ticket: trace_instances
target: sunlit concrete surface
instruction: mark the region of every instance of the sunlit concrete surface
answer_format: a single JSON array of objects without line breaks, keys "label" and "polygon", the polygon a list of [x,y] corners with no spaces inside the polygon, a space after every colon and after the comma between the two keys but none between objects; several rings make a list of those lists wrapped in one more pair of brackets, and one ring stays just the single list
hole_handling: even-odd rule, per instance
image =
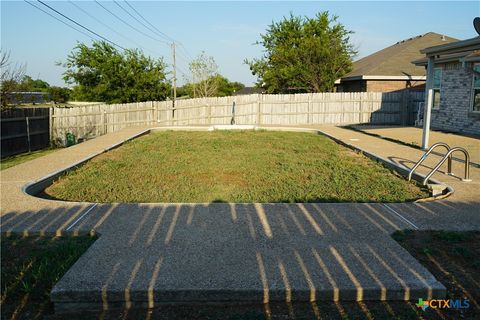
[{"label": "sunlit concrete surface", "polygon": [[[355,126],[355,127],[366,132],[378,135],[383,137],[397,140],[406,143],[418,146],[422,146],[422,135],[423,129],[415,127],[385,126],[362,126]],[[480,142],[478,138],[465,136],[453,133],[447,133],[439,131],[431,131],[430,134],[429,144],[430,146],[438,142],[442,142],[446,143],[451,147],[463,147],[470,153],[471,161],[480,165]],[[454,155],[459,158],[463,158],[461,153]],[[442,153],[445,150],[439,149]]]},{"label": "sunlit concrete surface", "polygon": [[[104,204],[51,201],[24,194],[21,189],[26,183],[34,181],[145,132],[146,128],[130,128],[77,145],[2,171],[1,233],[69,235],[95,233],[100,237],[62,278],[52,291],[52,299],[58,311],[70,309],[153,307],[163,303],[245,302],[269,304],[273,302],[336,300],[401,300],[445,296],[445,288],[424,268],[389,236],[395,230],[418,229],[480,230],[479,189],[480,169],[471,167],[472,182],[466,183],[438,172],[434,177],[454,187],[456,193],[444,200],[423,203],[359,204],[354,203],[282,204],[236,204],[220,203],[196,204]],[[354,147],[368,151],[404,167],[410,167],[422,155],[422,151],[341,128],[327,126],[314,128]],[[419,171],[424,174],[435,161],[433,156]],[[462,172],[461,163],[454,163],[454,172]]]}]

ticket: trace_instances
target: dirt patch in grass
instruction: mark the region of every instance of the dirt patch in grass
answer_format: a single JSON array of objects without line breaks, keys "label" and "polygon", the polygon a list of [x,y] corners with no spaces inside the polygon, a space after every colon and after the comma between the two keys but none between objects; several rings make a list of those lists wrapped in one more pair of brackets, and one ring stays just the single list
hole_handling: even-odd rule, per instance
[{"label": "dirt patch in grass", "polygon": [[53,312],[53,308],[49,298],[50,291],[54,285],[96,239],[90,236],[74,237],[39,237],[1,236],[1,319],[43,319],[44,316]]},{"label": "dirt patch in grass", "polygon": [[46,189],[46,194],[53,198],[74,201],[109,202],[211,202],[215,201],[243,203],[248,202],[394,202],[409,201],[428,196],[427,190],[405,180],[380,164],[341,146],[322,136],[305,133],[258,131],[170,132],[153,133],[127,143],[123,146],[99,156],[78,169],[68,173]]}]

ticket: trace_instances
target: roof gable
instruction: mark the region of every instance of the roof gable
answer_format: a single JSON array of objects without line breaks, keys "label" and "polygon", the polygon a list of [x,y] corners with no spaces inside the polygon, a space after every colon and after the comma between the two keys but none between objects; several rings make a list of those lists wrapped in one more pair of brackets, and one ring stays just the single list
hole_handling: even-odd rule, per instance
[{"label": "roof gable", "polygon": [[342,78],[344,78],[373,75],[378,76],[425,76],[425,71],[423,67],[416,66],[410,62],[425,56],[419,51],[425,48],[449,43],[457,41],[457,39],[441,35],[433,32],[428,33],[399,42],[395,44],[363,58],[353,63],[353,71]]}]

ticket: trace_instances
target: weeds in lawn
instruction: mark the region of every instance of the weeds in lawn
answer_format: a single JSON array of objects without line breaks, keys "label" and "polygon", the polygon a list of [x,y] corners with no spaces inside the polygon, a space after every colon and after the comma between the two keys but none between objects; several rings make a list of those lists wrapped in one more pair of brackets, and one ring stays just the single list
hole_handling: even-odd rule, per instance
[{"label": "weeds in lawn", "polygon": [[46,148],[48,149],[44,149],[30,152],[31,153],[25,153],[1,159],[0,164],[0,170],[3,170],[34,159],[48,154],[58,149],[56,148]]},{"label": "weeds in lawn", "polygon": [[43,315],[52,311],[49,296],[51,288],[89,246],[96,240],[92,237],[39,237],[1,236],[1,277],[2,281],[1,294],[1,311],[2,319],[41,319]]},{"label": "weeds in lawn", "polygon": [[54,198],[77,201],[108,202],[325,202],[387,202],[408,201],[428,196],[427,190],[406,181],[378,163],[341,146],[322,136],[304,133],[259,131],[230,132],[226,131],[210,132],[162,132],[139,138],[94,159],[82,167],[67,174],[46,190],[47,194]]}]

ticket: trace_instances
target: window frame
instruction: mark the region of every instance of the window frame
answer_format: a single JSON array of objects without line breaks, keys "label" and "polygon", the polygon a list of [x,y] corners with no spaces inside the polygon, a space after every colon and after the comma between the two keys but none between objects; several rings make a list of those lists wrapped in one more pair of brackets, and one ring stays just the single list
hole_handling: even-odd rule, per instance
[{"label": "window frame", "polygon": [[[439,110],[441,106],[441,96],[442,86],[443,72],[443,68],[441,67],[434,67],[434,71],[433,73],[434,75],[432,81],[432,86],[431,88],[433,92],[432,97],[433,101],[432,102],[432,110]],[[440,70],[440,82],[437,88],[435,85],[435,72],[436,70]],[[438,92],[439,98],[439,100],[438,105],[435,105],[435,93]]]},{"label": "window frame", "polygon": [[[471,97],[470,112],[472,112],[476,114],[480,114],[480,109],[478,110],[476,110],[474,109],[475,105],[475,90],[479,90],[480,92],[480,86],[476,89],[475,85],[476,77],[478,77],[479,82],[480,80],[480,76],[476,76],[475,73],[473,73],[472,80]],[[480,63],[474,63],[473,66],[473,70],[475,70],[475,67],[478,67],[478,72],[480,72]]]}]

